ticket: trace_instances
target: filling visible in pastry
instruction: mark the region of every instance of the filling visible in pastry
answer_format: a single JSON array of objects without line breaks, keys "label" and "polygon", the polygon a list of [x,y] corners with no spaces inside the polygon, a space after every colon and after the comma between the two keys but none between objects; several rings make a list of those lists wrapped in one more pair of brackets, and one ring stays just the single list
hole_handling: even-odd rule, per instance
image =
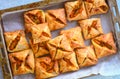
[{"label": "filling visible in pastry", "polygon": [[94,46],[96,53],[97,57],[99,58],[107,56],[113,54],[117,52],[117,49],[113,38],[112,33],[108,33],[108,34],[101,35],[93,39],[92,38],[92,42]]},{"label": "filling visible in pastry", "polygon": [[112,48],[113,47],[109,44],[105,42],[97,40],[96,38],[94,41],[94,42],[102,47],[105,47],[111,50]]},{"label": "filling visible in pastry", "polygon": [[6,32],[4,33],[7,46],[7,50],[10,52],[14,52],[24,50],[29,48],[28,42],[27,42],[24,31],[22,30],[19,30],[11,32]]},{"label": "filling visible in pastry", "polygon": [[49,54],[49,52],[47,48],[46,42],[35,44],[34,45],[32,39],[31,38],[30,43],[31,47],[34,53],[35,57],[38,57],[43,56]]},{"label": "filling visible in pastry", "polygon": [[105,1],[106,0],[84,0],[85,2],[86,9],[89,16],[99,14],[106,13],[108,10],[108,6]]},{"label": "filling visible in pastry", "polygon": [[40,24],[45,22],[41,15],[41,13],[37,13],[36,15],[32,14],[27,14],[28,17],[36,24]]},{"label": "filling visible in pastry", "polygon": [[71,46],[70,45],[69,40],[65,37],[67,36],[61,35],[55,38],[50,40],[47,44],[49,50],[53,60],[60,59],[70,54],[71,54],[72,50]]},{"label": "filling visible in pastry", "polygon": [[28,50],[24,50],[19,52],[10,53],[9,56],[9,57],[11,64],[12,70],[14,75],[18,75],[30,73],[34,73],[34,57],[33,53],[31,49],[26,49]]},{"label": "filling visible in pastry", "polygon": [[88,19],[79,21],[80,26],[81,26],[84,37],[86,40],[89,39],[93,38],[101,34],[103,34],[103,32],[101,22],[99,18],[91,18],[93,19]]},{"label": "filling visible in pastry", "polygon": [[43,11],[41,10],[39,10],[35,9],[37,10],[32,10],[24,13],[24,17],[25,23],[26,32],[30,32],[31,27],[35,25],[45,23],[45,15]]},{"label": "filling visible in pastry", "polygon": [[72,54],[68,55],[62,59],[59,60],[60,70],[61,73],[70,72],[71,71],[75,71],[79,69],[79,66],[78,66],[75,53],[73,52]]},{"label": "filling visible in pastry", "polygon": [[66,21],[65,12],[63,8],[60,9],[48,10],[46,14],[46,18],[49,28],[51,31],[63,28],[66,26],[67,22]]},{"label": "filling visible in pastry", "polygon": [[74,50],[74,48],[84,47],[85,46],[83,38],[81,32],[81,28],[79,27],[74,27],[76,28],[72,28],[68,30],[63,30],[59,33],[62,34],[66,35],[66,37],[70,40],[71,44],[71,46]]},{"label": "filling visible in pastry", "polygon": [[23,61],[18,59],[17,57],[13,57],[16,62],[17,60],[16,65],[16,70],[18,70],[20,66],[21,66]]},{"label": "filling visible in pastry", "polygon": [[70,16],[70,18],[76,17],[77,15],[83,11],[82,4],[82,2],[78,1],[76,5],[74,5],[73,9],[69,16]]},{"label": "filling visible in pastry", "polygon": [[37,58],[36,59],[36,79],[40,79],[53,77],[58,75],[59,73],[59,66],[57,60],[56,61],[52,61],[50,57],[46,56],[47,57]]},{"label": "filling visible in pastry", "polygon": [[42,23],[44,24],[39,24],[32,27],[31,26],[31,31],[33,42],[33,44],[41,43],[46,41],[50,40],[51,36],[50,30],[49,29],[47,23]]},{"label": "filling visible in pastry", "polygon": [[80,48],[75,50],[75,51],[77,58],[78,64],[80,68],[83,67],[89,66],[97,64],[97,58],[94,51],[93,46],[87,46],[89,47]]},{"label": "filling visible in pastry", "polygon": [[30,54],[28,54],[25,59],[26,60],[24,65],[25,65],[26,68],[30,70],[32,70],[32,68],[29,63],[29,61],[28,61],[30,57],[29,58]]},{"label": "filling visible in pastry", "polygon": [[53,14],[52,13],[48,13],[48,14],[51,18],[59,23],[64,24],[64,22],[58,18]]},{"label": "filling visible in pastry", "polygon": [[12,50],[16,47],[19,41],[20,41],[21,33],[19,33],[15,39],[11,42],[9,49]]},{"label": "filling visible in pastry", "polygon": [[87,17],[87,15],[84,4],[82,0],[77,0],[79,1],[67,2],[65,3],[65,7],[67,15],[67,18],[69,21],[76,20],[86,19]]}]

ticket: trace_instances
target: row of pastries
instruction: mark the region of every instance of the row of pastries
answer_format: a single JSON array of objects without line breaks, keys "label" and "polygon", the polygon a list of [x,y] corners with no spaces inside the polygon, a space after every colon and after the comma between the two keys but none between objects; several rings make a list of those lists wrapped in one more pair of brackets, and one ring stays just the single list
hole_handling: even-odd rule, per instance
[{"label": "row of pastries", "polygon": [[[27,11],[24,13],[24,17],[25,31],[23,30],[18,30],[11,32],[5,32],[4,34],[6,42],[8,53],[9,51],[9,57],[13,74],[14,75],[18,75],[30,73],[35,73],[35,75],[36,79],[41,79],[53,77],[59,75],[59,74],[74,71],[76,71],[84,67],[85,67],[97,64],[99,58],[101,58],[109,55],[114,54],[118,51],[117,50],[112,33],[104,34],[102,27],[100,18],[96,18],[86,19],[89,17],[93,15],[104,13],[108,12],[108,7],[104,0],[79,0],[77,1],[66,2],[65,5],[65,9],[63,8],[47,10],[45,13],[43,10],[39,10],[39,9]],[[67,20],[71,21],[75,20],[79,20],[78,22],[80,26],[78,26],[65,30],[61,30],[58,37],[52,38],[51,31],[52,31],[63,28],[67,25]],[[84,42],[86,40],[90,40],[91,42],[90,46],[86,46]],[[27,34],[30,34],[28,41],[26,38]]]},{"label": "row of pastries", "polygon": [[[37,10],[26,12],[24,15],[25,20],[25,24],[26,32],[30,32],[30,26],[47,22],[50,30],[52,31],[63,28],[68,25],[67,24],[66,18],[67,16],[67,20],[71,21],[80,20],[86,19],[92,16],[93,15],[105,13],[108,11],[108,7],[105,1],[106,0],[75,0],[77,1],[66,2],[65,5],[65,9],[63,8],[55,9],[51,10],[47,10],[45,13],[41,10]],[[36,20],[39,19],[41,20]]]}]

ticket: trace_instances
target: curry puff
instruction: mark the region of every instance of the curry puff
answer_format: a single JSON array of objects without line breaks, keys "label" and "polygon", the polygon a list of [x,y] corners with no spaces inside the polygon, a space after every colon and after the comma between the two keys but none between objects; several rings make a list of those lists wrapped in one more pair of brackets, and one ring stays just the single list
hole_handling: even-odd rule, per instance
[{"label": "curry puff", "polygon": [[24,14],[25,28],[27,33],[30,32],[31,27],[34,25],[45,23],[45,14],[42,10],[36,9],[34,10],[28,11],[24,13]]},{"label": "curry puff", "polygon": [[31,31],[33,42],[33,44],[41,43],[46,41],[50,40],[51,36],[50,29],[49,31],[48,24],[46,23],[42,23],[44,24],[39,24],[32,27],[31,26]]},{"label": "curry puff", "polygon": [[80,48],[75,50],[75,51],[77,58],[78,64],[80,68],[89,66],[97,64],[98,59],[97,58],[94,51],[93,46],[87,46],[89,47]]},{"label": "curry puff", "polygon": [[70,21],[75,20],[79,20],[88,18],[85,8],[84,4],[82,0],[76,0],[78,1],[68,2],[65,3],[65,7],[67,15],[67,19]]},{"label": "curry puff", "polygon": [[114,54],[118,51],[117,50],[113,37],[112,33],[107,33],[109,34],[105,34],[100,36],[93,39],[92,38],[92,43],[94,46],[96,53],[97,57],[99,58],[104,57],[109,55]]},{"label": "curry puff", "polygon": [[75,52],[73,52],[73,53],[67,56],[62,59],[59,60],[60,70],[61,73],[69,72],[78,70],[79,68],[78,64],[77,63]]},{"label": "curry puff", "polygon": [[9,54],[9,58],[11,63],[11,67],[12,69],[13,75],[18,75],[30,73],[34,73],[34,66],[35,68],[34,61],[34,57],[33,53],[31,49],[26,49],[28,50],[25,50],[17,52],[11,53]]},{"label": "curry puff", "polygon": [[74,50],[74,48],[84,47],[85,46],[84,42],[81,31],[81,28],[77,26],[77,27],[69,29],[70,30],[63,30],[59,33],[62,34],[66,35],[66,37],[70,40],[71,46]]},{"label": "curry puff", "polygon": [[46,45],[46,42],[39,43],[35,44],[33,44],[33,40],[31,38],[30,43],[31,47],[34,53],[34,56],[37,57],[43,56],[49,54],[49,52]]},{"label": "curry puff", "polygon": [[72,49],[70,45],[69,41],[65,35],[59,35],[61,36],[57,36],[56,38],[50,40],[47,44],[48,48],[50,52],[50,54],[53,60],[60,59],[72,53],[73,50]]},{"label": "curry puff", "polygon": [[103,34],[102,26],[101,23],[100,18],[91,18],[93,19],[88,19],[79,21],[79,23],[82,29],[83,35],[85,40],[93,38],[101,34]]},{"label": "curry puff", "polygon": [[36,75],[36,79],[44,79],[56,76],[59,74],[59,68],[58,61],[57,60],[53,61],[51,59],[49,56],[45,56],[47,57],[36,58],[36,69],[35,73]]},{"label": "curry puff", "polygon": [[98,14],[107,13],[108,9],[108,5],[106,4],[105,0],[84,0],[85,2],[86,9],[88,16],[90,16]]},{"label": "curry puff", "polygon": [[64,8],[59,8],[61,9],[57,9],[47,10],[46,15],[46,20],[48,24],[49,28],[51,31],[59,29],[64,28],[67,24],[65,13],[65,12]]},{"label": "curry puff", "polygon": [[27,42],[24,31],[22,30],[19,30],[11,32],[6,32],[4,33],[7,46],[8,53],[9,52],[14,52],[27,49],[29,48],[28,42]]}]

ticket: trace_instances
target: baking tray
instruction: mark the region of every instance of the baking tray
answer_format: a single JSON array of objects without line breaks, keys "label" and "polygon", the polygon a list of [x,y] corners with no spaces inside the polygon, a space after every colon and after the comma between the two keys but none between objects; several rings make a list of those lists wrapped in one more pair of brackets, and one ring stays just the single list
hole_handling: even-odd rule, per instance
[{"label": "baking tray", "polygon": [[[63,4],[61,3],[68,1],[72,1],[70,0],[46,0],[42,1],[29,4],[16,7],[2,10],[0,10],[0,65],[1,63],[3,73],[4,79],[13,79],[12,72],[10,67],[10,63],[8,58],[8,54],[6,48],[6,46],[3,33],[5,32],[3,31],[12,31],[14,30],[4,29],[3,17],[5,17],[7,15],[12,14],[14,17],[14,13],[24,12],[25,11],[33,9],[42,8],[44,10],[45,10],[49,7],[54,6],[57,6],[57,4]],[[118,50],[119,53],[120,49],[120,20],[119,16],[120,17],[117,4],[116,1],[117,0],[107,0],[107,2],[109,6],[110,9],[109,12],[112,24],[111,29],[112,33],[113,32],[116,43]],[[23,29],[23,27],[21,28],[16,28],[16,30],[19,29]],[[57,33],[59,31],[56,31],[56,35]],[[58,7],[54,7],[56,8]]]}]

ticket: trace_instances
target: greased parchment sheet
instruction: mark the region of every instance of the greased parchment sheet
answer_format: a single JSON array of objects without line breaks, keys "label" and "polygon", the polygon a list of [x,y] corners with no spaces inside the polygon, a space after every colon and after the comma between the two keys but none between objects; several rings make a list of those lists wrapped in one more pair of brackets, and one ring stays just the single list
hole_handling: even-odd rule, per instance
[{"label": "greased parchment sheet", "polygon": [[[94,66],[83,68],[78,71],[68,73],[59,75],[59,76],[52,78],[53,79],[73,79],[85,77],[93,74],[99,74],[105,76],[110,76],[119,75],[120,73],[120,67],[119,69],[120,63],[120,56],[118,52],[117,54],[110,56],[100,59],[99,60],[98,64]],[[2,18],[3,22],[3,27],[4,31],[13,31],[21,29],[24,29],[23,13],[25,11],[20,11],[16,12],[12,12],[4,14]],[[112,27],[113,25],[111,19],[110,10],[107,14],[97,15],[90,18],[101,18],[101,22],[103,27],[102,26],[104,33],[106,33],[110,32],[114,29]],[[33,74],[25,74],[27,75],[16,76],[13,78],[18,79],[33,79],[35,78]],[[68,22],[67,28],[66,26],[64,29],[68,29],[74,27],[78,25],[77,22]],[[58,4],[60,5],[56,5],[51,7],[43,8],[44,10],[56,8],[63,7],[63,4]],[[59,35],[59,31],[62,29],[58,30],[53,32],[52,33],[53,38],[58,35]],[[86,45],[89,45],[90,43],[90,41],[85,41]]]}]

